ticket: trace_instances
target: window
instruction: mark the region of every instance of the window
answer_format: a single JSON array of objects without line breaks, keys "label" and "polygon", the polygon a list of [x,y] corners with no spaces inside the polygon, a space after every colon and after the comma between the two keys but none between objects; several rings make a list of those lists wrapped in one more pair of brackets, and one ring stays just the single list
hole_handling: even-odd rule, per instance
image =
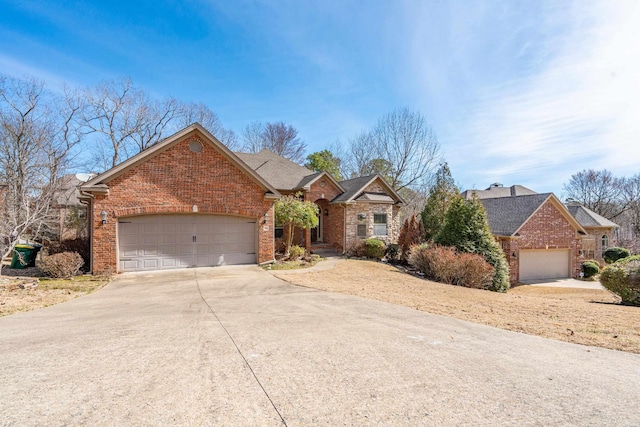
[{"label": "window", "polygon": [[387,234],[387,214],[374,214],[374,235],[377,236],[386,236]]},{"label": "window", "polygon": [[275,221],[274,228],[274,237],[277,238],[283,238],[284,236],[284,230],[283,223],[279,223],[278,221]]},{"label": "window", "polygon": [[607,235],[603,235],[601,241],[602,249],[601,247],[602,252],[602,256],[604,256],[604,253],[607,248],[608,248],[609,240],[608,236]]},{"label": "window", "polygon": [[359,213],[357,216],[358,223],[357,226],[357,237],[360,238],[366,238],[366,214],[364,213]]}]

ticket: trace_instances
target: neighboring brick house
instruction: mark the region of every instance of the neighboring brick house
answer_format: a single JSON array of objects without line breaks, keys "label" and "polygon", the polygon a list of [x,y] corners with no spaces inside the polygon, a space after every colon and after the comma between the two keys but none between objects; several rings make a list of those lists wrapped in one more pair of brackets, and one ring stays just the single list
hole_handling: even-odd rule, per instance
[{"label": "neighboring brick house", "polygon": [[49,224],[51,239],[62,241],[62,240],[86,237],[86,229],[85,225],[87,208],[85,204],[81,203],[79,199],[80,193],[79,189],[80,185],[96,174],[68,174],[60,178],[59,185],[59,189],[56,193],[53,199],[51,220]]},{"label": "neighboring brick house", "polygon": [[93,273],[103,273],[231,264],[271,262],[274,258],[274,203],[283,194],[303,193],[304,199],[316,203],[320,209],[320,226],[312,232],[307,229],[302,239],[307,249],[313,249],[314,244],[321,243],[342,252],[359,238],[375,236],[391,242],[397,240],[398,212],[404,201],[377,175],[340,183],[325,172],[316,173],[266,150],[256,154],[233,153],[200,125],[194,124],[83,184],[81,188],[83,199],[89,206],[90,230]]},{"label": "neighboring brick house", "polygon": [[486,210],[490,229],[502,247],[510,267],[510,284],[535,280],[574,277],[579,275],[582,260],[589,258],[591,253],[585,253],[584,242],[592,240],[594,229],[599,236],[606,235],[610,237],[612,228],[618,226],[608,221],[598,226],[589,227],[588,218],[592,221],[600,221],[605,219],[583,207],[567,207],[552,193],[539,194],[525,187],[518,185],[506,188],[498,184],[493,184],[485,190],[467,190],[461,194],[467,199],[478,197]]}]

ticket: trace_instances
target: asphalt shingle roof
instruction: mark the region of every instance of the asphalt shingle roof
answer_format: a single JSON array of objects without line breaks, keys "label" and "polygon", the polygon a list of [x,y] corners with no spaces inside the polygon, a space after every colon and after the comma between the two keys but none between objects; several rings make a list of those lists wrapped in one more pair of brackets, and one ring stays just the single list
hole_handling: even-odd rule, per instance
[{"label": "asphalt shingle roof", "polygon": [[534,191],[521,185],[515,185],[508,187],[490,187],[484,190],[466,190],[461,194],[464,199],[470,200],[473,196],[474,192],[479,199],[495,198],[538,194]]},{"label": "asphalt shingle roof", "polygon": [[581,205],[570,204],[566,207],[572,215],[578,222],[581,226],[586,227],[609,227],[616,228],[620,226],[594,212],[587,208]]},{"label": "asphalt shingle roof", "polygon": [[536,210],[550,197],[552,193],[537,194],[507,197],[502,197],[482,199],[480,201],[484,207],[487,214],[489,226],[494,235],[509,236],[513,235]]},{"label": "asphalt shingle roof", "polygon": [[310,175],[316,175],[316,173],[309,169],[299,165],[268,150],[264,149],[258,153],[235,153],[239,158],[266,181],[278,190],[294,190],[301,187],[300,183]]}]

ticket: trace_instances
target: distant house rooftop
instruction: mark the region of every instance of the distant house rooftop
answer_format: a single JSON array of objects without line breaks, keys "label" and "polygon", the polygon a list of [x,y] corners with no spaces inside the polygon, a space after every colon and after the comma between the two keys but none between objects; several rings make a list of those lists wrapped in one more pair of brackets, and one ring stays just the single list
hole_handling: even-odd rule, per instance
[{"label": "distant house rooftop", "polygon": [[464,199],[471,200],[474,194],[480,199],[498,198],[505,197],[528,195],[533,195],[538,193],[528,188],[521,185],[513,185],[509,187],[505,187],[499,183],[494,183],[484,190],[475,190],[477,189],[466,190],[461,194]]}]

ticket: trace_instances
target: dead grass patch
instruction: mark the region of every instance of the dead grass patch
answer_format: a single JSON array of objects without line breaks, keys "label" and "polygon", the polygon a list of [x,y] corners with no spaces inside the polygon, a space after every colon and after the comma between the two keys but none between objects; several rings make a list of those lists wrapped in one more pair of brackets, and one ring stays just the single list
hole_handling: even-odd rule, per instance
[{"label": "dead grass patch", "polygon": [[505,293],[499,293],[436,283],[406,274],[391,266],[371,261],[346,260],[330,270],[299,275],[281,275],[282,279],[297,285],[384,301],[435,314],[447,316],[518,332],[575,343],[631,352],[640,354],[640,308],[618,305],[618,298],[606,290],[599,290],[518,286]]},{"label": "dead grass patch", "polygon": [[3,277],[0,283],[0,316],[4,316],[19,312],[29,311],[64,302],[92,292],[103,287],[109,282],[109,278],[92,276],[78,276],[71,279],[53,279],[39,278],[39,283],[36,289],[21,289],[17,284],[22,280],[21,278]]}]

